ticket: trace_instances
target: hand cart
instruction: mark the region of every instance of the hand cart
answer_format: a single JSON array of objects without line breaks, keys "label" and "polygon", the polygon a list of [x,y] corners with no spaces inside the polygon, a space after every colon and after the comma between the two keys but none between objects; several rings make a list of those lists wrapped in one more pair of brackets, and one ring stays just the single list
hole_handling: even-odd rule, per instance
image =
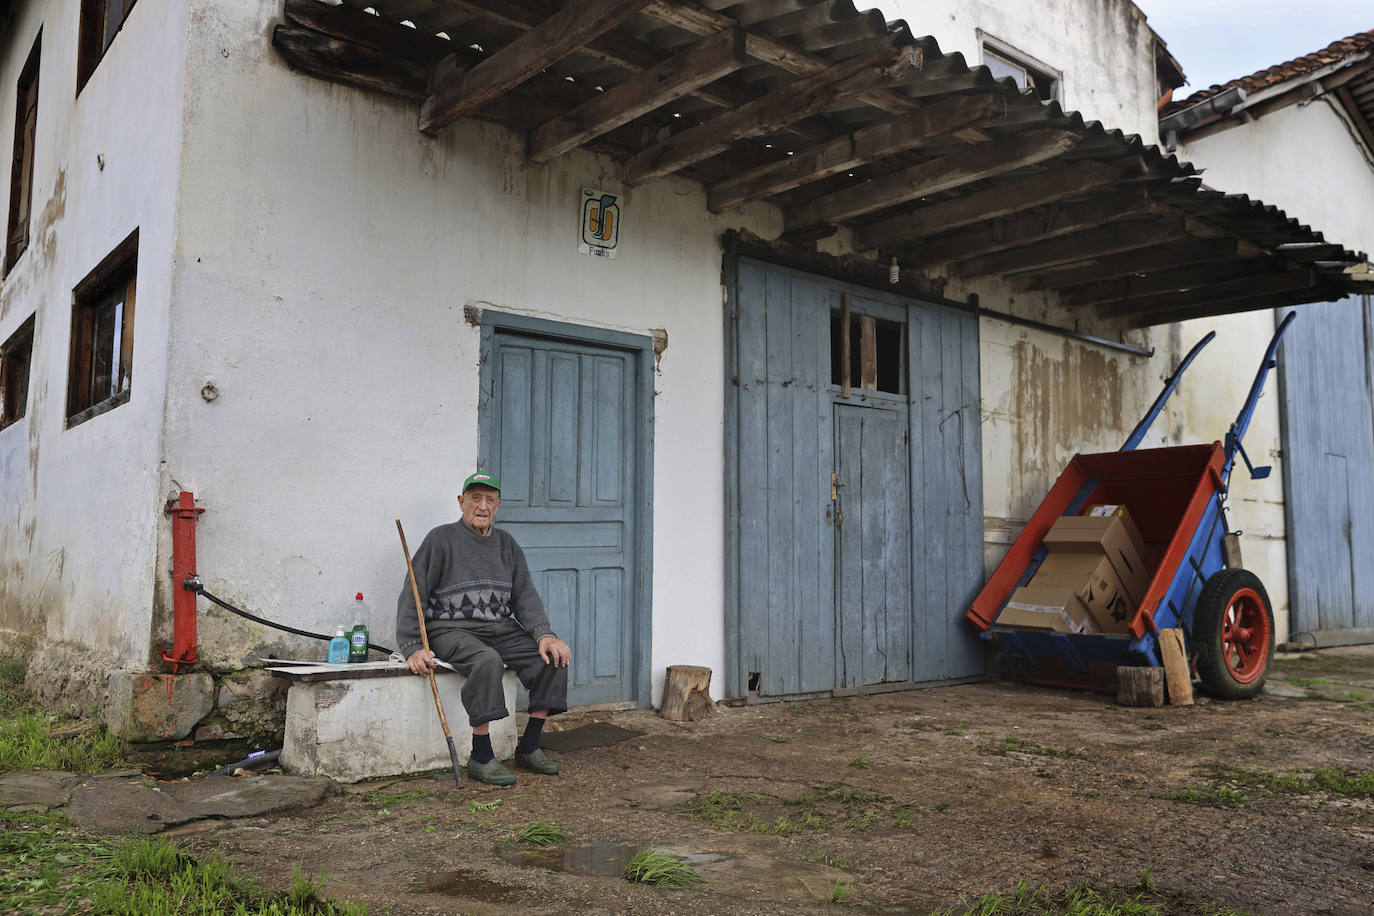
[{"label": "hand cart", "polygon": [[[1273,654],[1275,626],[1268,596],[1260,580],[1247,569],[1226,567],[1222,542],[1228,533],[1223,504],[1235,458],[1239,455],[1255,480],[1267,477],[1271,468],[1253,466],[1241,445],[1270,371],[1276,364],[1276,351],[1295,314],[1291,312],[1275,331],[1245,403],[1222,443],[1147,449],[1136,448],[1178,384],[1185,369],[1216,333],[1210,333],[1189,352],[1152,406],[1119,451],[1074,456],[965,615],[999,651],[1001,661],[1020,679],[1049,685],[1115,691],[1117,666],[1159,666],[1158,630],[1182,628],[1189,656],[1204,687],[1219,698],[1238,699],[1254,696],[1261,691]],[[1058,517],[1078,514],[1093,504],[1125,504],[1147,547],[1148,586],[1122,634],[1069,633],[1001,626],[996,622],[1016,589],[1028,583],[1048,554],[1043,541]]]}]

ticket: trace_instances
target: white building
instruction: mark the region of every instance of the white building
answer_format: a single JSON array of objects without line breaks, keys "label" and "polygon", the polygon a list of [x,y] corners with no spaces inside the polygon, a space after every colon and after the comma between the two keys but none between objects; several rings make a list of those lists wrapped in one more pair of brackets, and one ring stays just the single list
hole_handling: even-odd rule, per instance
[{"label": "white building", "polygon": [[[652,703],[670,663],[711,666],[716,697],[747,700],[983,677],[985,651],[962,611],[1073,453],[1117,449],[1194,338],[1173,322],[1253,305],[1193,292],[1166,299],[1109,292],[1123,275],[1207,262],[1228,280],[1256,250],[1292,303],[1341,298],[1355,254],[1340,247],[1317,265],[1280,246],[1313,242],[1319,235],[1271,209],[1200,192],[1190,167],[1155,147],[1155,103],[1181,77],[1133,4],[895,4],[896,24],[839,0],[406,2],[53,0],[12,4],[1,37],[0,114],[18,125],[0,325],[8,378],[0,440],[0,625],[39,639],[52,682],[75,702],[98,703],[109,671],[158,671],[173,632],[169,499],[191,490],[199,503],[198,574],[212,593],[288,626],[331,632],[356,591],[368,595],[374,641],[388,645],[403,566],[392,519],[401,518],[412,540],[455,515],[455,488],[475,465],[499,470],[505,484],[501,519],[525,544],[558,630],[574,644],[575,703]],[[1146,444],[1221,439],[1261,354],[1249,341],[1195,375]],[[198,657],[203,669],[231,672],[270,652],[324,651],[200,603]],[[1282,595],[1283,554],[1270,550],[1257,570]],[[848,309],[853,364],[840,358]]]}]

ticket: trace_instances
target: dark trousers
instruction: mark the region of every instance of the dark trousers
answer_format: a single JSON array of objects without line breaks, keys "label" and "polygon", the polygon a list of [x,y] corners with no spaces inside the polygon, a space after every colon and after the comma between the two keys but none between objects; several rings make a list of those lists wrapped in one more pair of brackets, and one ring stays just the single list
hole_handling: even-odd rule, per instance
[{"label": "dark trousers", "polygon": [[508,618],[492,622],[472,620],[441,628],[431,625],[429,636],[430,647],[437,657],[450,663],[466,679],[461,694],[471,725],[475,726],[509,716],[501,682],[505,667],[510,667],[529,692],[529,710],[547,709],[551,715],[563,712],[567,709],[567,668],[550,666],[539,654],[536,641],[514,620]]}]

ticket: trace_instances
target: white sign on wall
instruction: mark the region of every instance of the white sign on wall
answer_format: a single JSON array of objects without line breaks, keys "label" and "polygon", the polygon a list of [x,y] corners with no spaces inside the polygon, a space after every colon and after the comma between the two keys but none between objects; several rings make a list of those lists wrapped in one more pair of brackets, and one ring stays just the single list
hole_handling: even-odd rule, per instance
[{"label": "white sign on wall", "polygon": [[617,195],[598,189],[584,188],[582,196],[578,248],[580,253],[601,257],[617,258],[621,213]]}]

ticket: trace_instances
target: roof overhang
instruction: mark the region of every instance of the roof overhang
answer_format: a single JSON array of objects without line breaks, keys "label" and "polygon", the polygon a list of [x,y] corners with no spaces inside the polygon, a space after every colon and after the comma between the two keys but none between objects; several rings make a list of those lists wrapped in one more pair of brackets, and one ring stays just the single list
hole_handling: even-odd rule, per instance
[{"label": "roof overhang", "polygon": [[1343,298],[1357,283],[1346,269],[1364,260],[1270,206],[1203,188],[1194,169],[1160,149],[1034,97],[949,53],[872,10],[860,14],[849,0],[566,0],[342,0],[287,0],[272,44],[293,67],[314,76],[418,102],[420,130],[433,134],[468,116],[527,132],[529,159],[547,162],[583,146],[622,162],[624,182],[633,185],[676,173],[706,185],[710,210],[721,213],[763,199],[782,208],[787,241],[818,239],[846,227],[859,249],[929,275],[1009,278],[1021,290],[1052,290],[1080,318],[1139,327],[1199,316]]}]

